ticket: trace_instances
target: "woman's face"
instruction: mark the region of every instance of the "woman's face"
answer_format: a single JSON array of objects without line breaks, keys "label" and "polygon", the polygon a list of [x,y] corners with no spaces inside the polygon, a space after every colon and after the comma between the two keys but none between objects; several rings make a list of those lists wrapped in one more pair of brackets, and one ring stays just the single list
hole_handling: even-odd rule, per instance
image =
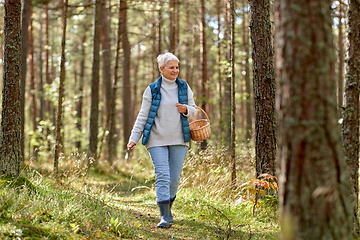
[{"label": "woman's face", "polygon": [[175,60],[169,60],[164,67],[159,67],[160,71],[164,77],[170,80],[175,80],[177,77],[179,73],[179,66],[177,61]]}]

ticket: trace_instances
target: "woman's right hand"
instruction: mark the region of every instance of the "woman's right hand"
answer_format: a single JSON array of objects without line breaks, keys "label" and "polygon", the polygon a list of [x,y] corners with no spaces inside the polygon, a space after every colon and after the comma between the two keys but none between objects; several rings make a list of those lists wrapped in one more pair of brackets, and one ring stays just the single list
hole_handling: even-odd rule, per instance
[{"label": "woman's right hand", "polygon": [[127,149],[129,150],[133,150],[135,148],[136,144],[137,143],[135,143],[131,141],[131,143],[130,141],[127,145]]}]

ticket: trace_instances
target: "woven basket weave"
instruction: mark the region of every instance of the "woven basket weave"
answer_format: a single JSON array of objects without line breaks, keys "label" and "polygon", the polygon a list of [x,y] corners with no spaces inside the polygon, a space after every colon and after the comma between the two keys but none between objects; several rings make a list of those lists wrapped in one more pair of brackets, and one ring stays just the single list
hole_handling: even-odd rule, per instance
[{"label": "woven basket weave", "polygon": [[197,109],[202,111],[206,117],[206,119],[202,119],[193,121],[189,124],[190,128],[191,138],[193,141],[202,141],[210,137],[211,129],[210,125],[210,121],[207,114],[206,113],[202,108],[196,106]]}]

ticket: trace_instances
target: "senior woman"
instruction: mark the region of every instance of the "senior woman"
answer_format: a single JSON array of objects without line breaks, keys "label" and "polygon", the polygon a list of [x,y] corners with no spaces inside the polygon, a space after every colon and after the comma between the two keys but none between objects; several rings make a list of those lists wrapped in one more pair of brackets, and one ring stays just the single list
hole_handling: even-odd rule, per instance
[{"label": "senior woman", "polygon": [[129,150],[133,150],[142,135],[142,144],[146,146],[152,161],[155,173],[155,184],[157,205],[159,206],[160,214],[161,219],[157,227],[168,228],[173,221],[171,213],[171,207],[176,197],[182,169],[187,152],[190,139],[190,131],[188,119],[194,116],[197,112],[193,96],[193,92],[186,82],[178,78],[179,70],[179,59],[171,53],[165,53],[157,57],[158,64],[161,75],[157,80],[149,85],[143,94],[142,105],[132,130],[127,146]]}]

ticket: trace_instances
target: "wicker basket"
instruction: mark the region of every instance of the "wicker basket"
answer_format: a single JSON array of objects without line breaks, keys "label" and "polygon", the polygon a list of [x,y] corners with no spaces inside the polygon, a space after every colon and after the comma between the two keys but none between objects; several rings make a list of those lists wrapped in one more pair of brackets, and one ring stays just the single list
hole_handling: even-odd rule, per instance
[{"label": "wicker basket", "polygon": [[206,119],[202,119],[193,121],[189,124],[190,128],[191,135],[191,139],[194,141],[202,141],[210,137],[211,130],[210,125],[210,121],[207,114],[206,113],[202,108],[196,106],[197,109],[202,111],[206,117]]}]

